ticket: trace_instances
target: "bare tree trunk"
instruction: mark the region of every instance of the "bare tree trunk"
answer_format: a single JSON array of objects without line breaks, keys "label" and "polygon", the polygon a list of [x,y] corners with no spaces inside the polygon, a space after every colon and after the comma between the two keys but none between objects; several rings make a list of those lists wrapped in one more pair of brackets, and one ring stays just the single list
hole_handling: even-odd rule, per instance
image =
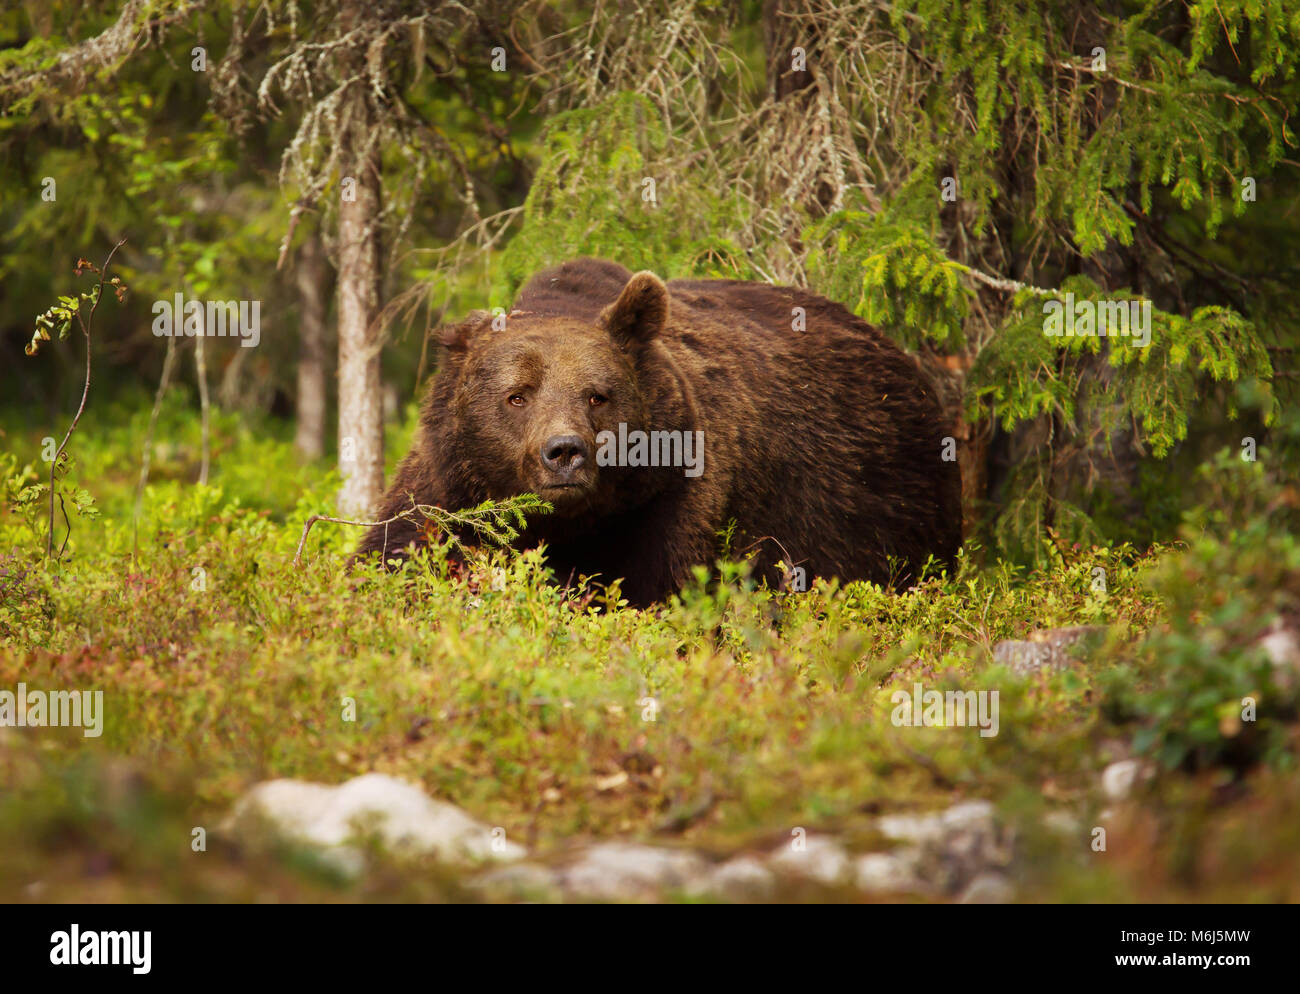
[{"label": "bare tree trunk", "polygon": [[326,298],[327,268],[318,234],[312,233],[302,245],[296,271],[300,318],[300,349],[297,376],[297,422],[295,440],[296,449],[306,459],[319,459],[324,452],[326,408],[327,403],[325,302]]},{"label": "bare tree trunk", "polygon": [[[779,101],[814,84],[813,74],[807,66],[820,54],[820,33],[805,34],[800,31],[799,22],[785,15],[790,7],[796,7],[796,13],[804,13],[799,4],[792,4],[785,0],[765,0],[762,11],[762,22],[769,96]],[[806,62],[800,66],[795,66],[794,51],[795,47],[804,49]]]},{"label": "bare tree trunk", "polygon": [[201,463],[198,481],[199,485],[206,485],[208,481],[210,461],[210,409],[205,350],[206,329],[205,318],[200,321],[200,330],[195,339],[196,374],[199,388],[201,408]]},{"label": "bare tree trunk", "polygon": [[339,466],[344,481],[338,502],[343,517],[365,516],[379,504],[383,487],[383,430],[378,327],[380,268],[379,217],[381,200],[379,155],[357,155],[365,133],[359,128],[348,136],[353,166],[345,181],[339,216],[338,276],[339,392]]}]

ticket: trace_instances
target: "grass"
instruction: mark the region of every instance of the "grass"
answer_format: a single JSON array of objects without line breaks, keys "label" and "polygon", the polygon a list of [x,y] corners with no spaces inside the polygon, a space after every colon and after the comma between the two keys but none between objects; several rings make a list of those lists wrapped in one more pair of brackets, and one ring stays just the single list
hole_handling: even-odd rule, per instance
[{"label": "grass", "polygon": [[[32,558],[44,538],[11,509],[0,516],[0,687],[103,689],[106,716],[102,737],[86,738],[79,729],[0,729],[0,897],[9,900],[452,900],[472,897],[454,871],[377,854],[374,873],[344,882],[309,852],[273,845],[234,845],[216,827],[248,786],[274,776],[334,783],[371,770],[414,780],[550,860],[589,840],[620,838],[688,845],[718,855],[775,847],[797,827],[836,834],[857,850],[883,846],[872,825],[878,813],[934,810],[966,798],[989,798],[1018,833],[1014,879],[1024,900],[1293,901],[1300,897],[1300,785],[1293,773],[1298,733],[1285,688],[1262,687],[1251,635],[1292,602],[1283,598],[1226,618],[1199,569],[1237,569],[1246,553],[1271,563],[1268,589],[1299,590],[1300,558],[1248,530],[1210,538],[1213,555],[1191,548],[1066,548],[1042,571],[965,559],[958,574],[898,596],[864,584],[817,584],[805,594],[754,589],[742,564],[725,565],[721,584],[702,576],[669,604],[652,611],[599,607],[547,585],[540,556],[490,553],[463,573],[435,553],[394,574],[342,569],[357,531],[318,523],[300,569],[290,566],[304,519],[331,507],[334,473],[296,460],[283,430],[220,415],[214,429],[212,485],[196,487],[197,428],[179,400],[165,411],[133,553],[132,512],[146,412],[130,402],[89,417],[73,441],[72,480],[97,498],[99,517],[74,521],[69,556],[58,565]],[[1020,679],[992,663],[992,644],[1034,629],[1077,624],[1107,625],[1107,641],[1075,671]],[[919,682],[930,688],[999,691],[1000,734],[982,739],[974,729],[894,727],[890,694]],[[1092,851],[1101,769],[1139,744],[1168,761],[1137,803],[1108,819],[1108,851]],[[1257,743],[1247,751],[1168,748],[1183,726],[1226,740],[1238,732],[1200,716],[1236,699],[1242,679],[1270,700]],[[39,453],[39,436],[9,434],[10,476]],[[1081,820],[1077,837],[1056,837],[1042,827],[1043,814],[1064,808]],[[1214,668],[1196,650],[1197,625],[1226,636],[1213,643]],[[390,454],[405,451],[409,420],[390,437]],[[195,828],[205,829],[207,851],[194,852]],[[1105,569],[1106,591],[1095,590],[1094,568]]]}]

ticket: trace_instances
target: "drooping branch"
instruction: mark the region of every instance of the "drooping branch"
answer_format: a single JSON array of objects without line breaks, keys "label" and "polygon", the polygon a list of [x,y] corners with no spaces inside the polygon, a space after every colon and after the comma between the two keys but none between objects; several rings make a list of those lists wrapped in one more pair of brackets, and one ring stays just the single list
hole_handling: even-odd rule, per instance
[{"label": "drooping branch", "polygon": [[[399,521],[432,520],[456,547],[463,546],[456,531],[466,529],[499,545],[507,545],[519,536],[526,523],[525,514],[546,514],[552,510],[552,505],[533,494],[523,494],[500,501],[487,501],[473,508],[451,511],[434,505],[420,504],[411,497],[411,506],[382,521],[366,521],[316,514],[309,516],[304,525],[293,561],[295,567],[300,566],[302,553],[311,528],[318,521],[361,527],[386,527]],[[385,534],[384,549],[388,545]]]},{"label": "drooping branch", "polygon": [[214,5],[213,0],[126,0],[116,20],[102,32],[63,51],[56,60],[33,69],[20,67],[0,76],[0,108],[51,87],[60,92],[75,93],[83,89],[88,79],[99,71],[113,72],[141,47],[158,43],[171,27],[193,23],[206,8]]}]

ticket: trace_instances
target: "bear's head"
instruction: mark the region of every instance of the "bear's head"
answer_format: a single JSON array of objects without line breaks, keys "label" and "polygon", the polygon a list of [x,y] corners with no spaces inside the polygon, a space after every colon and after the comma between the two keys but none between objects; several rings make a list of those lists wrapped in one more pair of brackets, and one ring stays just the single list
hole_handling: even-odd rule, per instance
[{"label": "bear's head", "polygon": [[620,466],[597,456],[610,434],[683,426],[685,408],[678,376],[659,340],[668,318],[669,291],[653,272],[633,274],[614,303],[598,311],[567,313],[515,312],[495,317],[480,311],[444,331],[441,342],[448,349],[440,377],[449,376],[447,404],[452,423],[446,436],[450,473],[466,484],[466,490],[494,500],[531,491],[553,505],[555,518],[568,519],[614,512],[636,506],[667,485],[664,474],[645,468]]}]

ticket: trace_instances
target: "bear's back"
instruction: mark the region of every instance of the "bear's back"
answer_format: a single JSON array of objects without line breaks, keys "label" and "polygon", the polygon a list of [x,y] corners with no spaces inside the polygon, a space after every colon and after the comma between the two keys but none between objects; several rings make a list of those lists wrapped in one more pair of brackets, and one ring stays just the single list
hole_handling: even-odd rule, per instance
[{"label": "bear's back", "polygon": [[738,280],[679,280],[666,283],[673,305],[684,306],[702,316],[718,311],[733,322],[738,319],[752,326],[753,331],[784,341],[798,341],[800,335],[847,331],[873,342],[886,340],[878,330],[855,316],[843,306],[809,291],[794,287]]},{"label": "bear's back", "polygon": [[[685,334],[687,341],[704,336],[707,344],[733,348],[752,342],[782,351],[799,352],[816,343],[858,351],[904,355],[887,337],[840,304],[799,288],[740,280],[713,279],[677,279],[667,282],[671,303],[666,337],[678,345]],[[604,309],[615,302],[633,274],[625,266],[606,260],[584,256],[537,273],[519,292],[514,307],[523,314],[563,316],[596,323]],[[707,343],[715,335],[721,335],[727,342]]]}]

